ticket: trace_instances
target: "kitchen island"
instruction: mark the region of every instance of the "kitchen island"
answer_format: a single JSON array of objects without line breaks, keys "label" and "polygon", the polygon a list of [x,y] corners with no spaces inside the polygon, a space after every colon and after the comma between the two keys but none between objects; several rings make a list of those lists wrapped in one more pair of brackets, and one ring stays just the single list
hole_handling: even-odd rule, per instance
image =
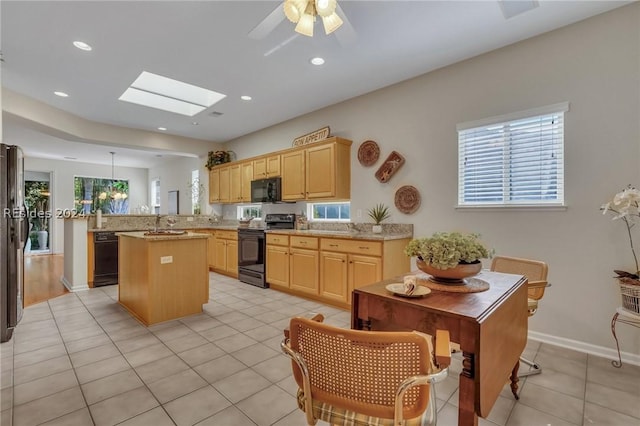
[{"label": "kitchen island", "polygon": [[118,232],[119,240],[119,303],[146,326],[202,312],[202,305],[208,302],[208,280],[207,243],[208,235],[188,232],[179,233],[166,231],[165,233],[133,232]]}]

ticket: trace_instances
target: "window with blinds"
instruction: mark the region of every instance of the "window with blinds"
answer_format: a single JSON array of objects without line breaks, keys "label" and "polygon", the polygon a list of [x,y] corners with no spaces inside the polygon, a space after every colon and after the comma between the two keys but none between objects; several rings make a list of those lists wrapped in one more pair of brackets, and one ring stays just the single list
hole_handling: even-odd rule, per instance
[{"label": "window with blinds", "polygon": [[459,161],[458,202],[459,206],[557,206],[564,204],[564,114],[568,109],[568,103],[555,105],[489,119],[458,125]]}]

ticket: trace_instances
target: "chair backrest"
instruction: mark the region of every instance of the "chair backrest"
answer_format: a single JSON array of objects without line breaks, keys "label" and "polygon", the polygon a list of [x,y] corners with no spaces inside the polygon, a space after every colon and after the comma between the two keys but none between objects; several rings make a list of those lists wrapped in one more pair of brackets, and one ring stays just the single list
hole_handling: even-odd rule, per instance
[{"label": "chair backrest", "polygon": [[[299,353],[305,361],[308,371],[313,399],[342,408],[371,416],[394,419],[395,394],[401,382],[411,376],[430,373],[432,363],[430,345],[425,337],[413,332],[377,332],[343,329],[303,318],[292,318],[290,325],[290,347]],[[423,413],[427,406],[429,398],[429,385],[412,387],[405,393],[403,404],[403,418],[413,418]],[[299,387],[303,388],[302,374],[296,363],[292,362],[295,379]]]},{"label": "chair backrest", "polygon": [[545,262],[534,260],[502,256],[495,256],[492,261],[491,268],[492,271],[515,274],[526,276],[529,282],[528,293],[528,297],[535,300],[539,300],[544,296],[544,292],[547,285],[548,266]]}]

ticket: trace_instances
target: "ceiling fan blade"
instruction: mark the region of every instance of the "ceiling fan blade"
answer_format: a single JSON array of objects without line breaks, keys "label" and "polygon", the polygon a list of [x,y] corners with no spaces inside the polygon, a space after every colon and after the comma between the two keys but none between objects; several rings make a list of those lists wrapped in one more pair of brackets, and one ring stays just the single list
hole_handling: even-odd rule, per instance
[{"label": "ceiling fan blade", "polygon": [[248,33],[249,38],[255,39],[257,40],[262,39],[268,35],[272,31],[285,19],[284,11],[283,10],[282,5],[278,5],[270,14]]},{"label": "ceiling fan blade", "polygon": [[295,33],[295,34],[285,40],[266,52],[264,54],[265,57],[269,56],[274,53],[276,52],[300,36],[300,34],[299,33]]},{"label": "ceiling fan blade", "polygon": [[357,35],[347,16],[342,9],[338,3],[336,11],[343,21],[343,23],[334,33],[339,43],[343,46],[348,46],[354,44],[357,38]]}]

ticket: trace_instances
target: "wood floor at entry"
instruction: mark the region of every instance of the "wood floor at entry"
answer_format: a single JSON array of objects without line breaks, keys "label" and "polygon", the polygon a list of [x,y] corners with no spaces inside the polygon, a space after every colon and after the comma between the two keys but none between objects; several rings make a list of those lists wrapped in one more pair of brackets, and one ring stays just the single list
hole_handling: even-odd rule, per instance
[{"label": "wood floor at entry", "polygon": [[25,282],[24,289],[24,303],[25,307],[68,293],[68,291],[60,281],[64,269],[63,255],[33,255],[24,257],[24,278]]}]

